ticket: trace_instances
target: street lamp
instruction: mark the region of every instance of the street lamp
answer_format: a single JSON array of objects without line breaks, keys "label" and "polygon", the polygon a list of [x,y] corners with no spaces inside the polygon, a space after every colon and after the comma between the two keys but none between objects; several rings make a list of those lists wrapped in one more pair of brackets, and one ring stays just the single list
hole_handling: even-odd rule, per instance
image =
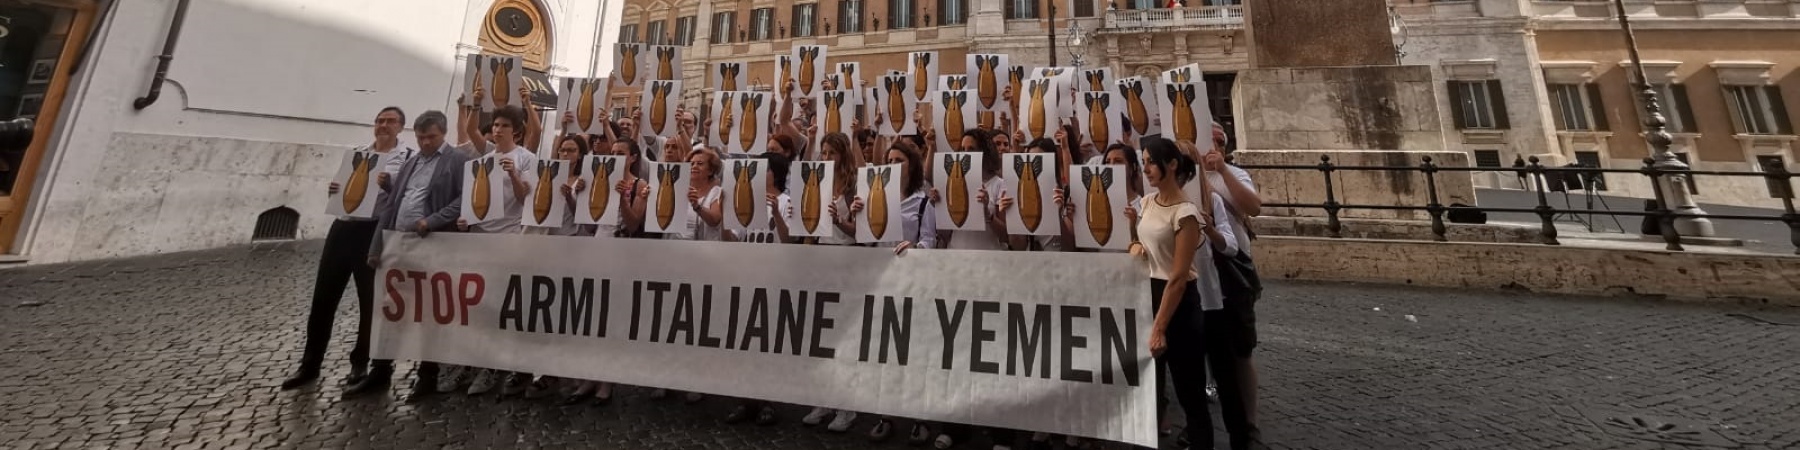
[{"label": "street lamp", "polygon": [[[1652,187],[1667,193],[1667,204],[1661,206],[1667,209],[1672,203],[1676,213],[1700,216],[1707,214],[1697,206],[1690,195],[1688,185],[1691,181],[1685,171],[1689,170],[1689,166],[1678,159],[1670,150],[1672,137],[1666,128],[1666,121],[1656,91],[1648,81],[1629,18],[1622,0],[1613,0],[1614,5],[1625,37],[1637,89],[1645,109],[1644,130],[1645,139],[1651,148],[1653,167],[1665,173],[1662,185]],[[1712,225],[1705,217],[1677,217],[1674,222],[1675,228],[1681,235],[1706,237],[1715,234]]]},{"label": "street lamp", "polygon": [[1066,31],[1069,34],[1067,43],[1073,66],[1080,68],[1085,64],[1084,57],[1089,37],[1086,32],[1077,21],[1071,18],[1070,28]]}]

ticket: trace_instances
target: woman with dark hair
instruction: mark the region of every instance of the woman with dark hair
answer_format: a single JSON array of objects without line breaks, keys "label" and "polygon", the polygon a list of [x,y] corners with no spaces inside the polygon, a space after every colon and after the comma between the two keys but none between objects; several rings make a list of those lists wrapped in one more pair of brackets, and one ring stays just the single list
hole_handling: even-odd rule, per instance
[{"label": "woman with dark hair", "polygon": [[767,148],[767,153],[781,155],[789,161],[795,160],[796,154],[799,150],[797,144],[798,140],[795,136],[785,133],[776,133],[769,137]]},{"label": "woman with dark hair", "polygon": [[[817,245],[856,245],[854,220],[847,214],[849,203],[856,193],[855,187],[857,171],[862,165],[858,153],[847,134],[832,131],[821,138],[816,160],[834,162],[833,185],[829,187],[833,199],[826,209],[830,220],[830,233],[811,242]],[[840,433],[847,431],[853,424],[858,414],[854,411],[815,407],[801,420],[803,425],[811,426],[823,423],[828,416],[832,421],[826,427],[829,431]],[[795,214],[790,208],[785,214]]]},{"label": "woman with dark hair", "polygon": [[[633,138],[613,141],[607,154],[624,157],[626,169],[622,175],[621,180],[611,188],[621,196],[615,206],[620,214],[618,224],[586,226],[583,233],[603,238],[627,238],[640,236],[646,214],[649,195],[649,185],[639,176],[644,173],[641,148]],[[612,384],[604,381],[583,381],[561,401],[565,405],[591,401],[598,405],[609,403],[612,396]],[[571,193],[580,193],[591,187],[600,188],[599,186],[589,186],[582,180],[576,179]],[[593,195],[603,195],[597,192]]]},{"label": "woman with dark hair", "polygon": [[[791,197],[786,191],[790,168],[790,161],[780,153],[766,152],[754,156],[767,162],[770,172],[765,179],[766,186],[765,205],[769,212],[769,221],[766,228],[748,230],[744,236],[736,236],[734,232],[726,231],[727,240],[742,242],[782,244],[789,243],[787,221],[783,214],[791,209]],[[778,419],[773,404],[767,401],[754,399],[740,399],[738,403],[723,420],[727,423],[738,423],[748,419],[754,414],[754,423],[763,426],[773,425]]]},{"label": "woman with dark hair", "polygon": [[[1006,220],[998,213],[1004,209],[997,206],[1003,203],[1010,207],[1011,198],[1003,198],[1005,184],[1002,175],[1002,156],[992,145],[992,132],[977,128],[965,131],[957,151],[980,153],[982,161],[981,187],[975,192],[975,199],[982,207],[982,218],[987,224],[986,230],[968,230],[948,231],[940,238],[948,249],[983,250],[1005,250],[1006,244],[1000,237],[1006,235]],[[933,203],[939,202],[939,192],[933,187],[931,194]]]},{"label": "woman with dark hair", "polygon": [[1202,201],[1207,207],[1198,207],[1181,187],[1197,177],[1195,161],[1168,139],[1144,139],[1144,182],[1157,191],[1145,199],[1136,227],[1138,239],[1130,246],[1130,254],[1148,262],[1153,290],[1153,306],[1156,316],[1149,345],[1161,371],[1169,374],[1187,417],[1187,429],[1192,442],[1213,443],[1213,431],[1205,386],[1207,358],[1204,336],[1205,311],[1223,308],[1213,259],[1213,245],[1220,245],[1220,253],[1236,253],[1236,244],[1228,224],[1214,221],[1211,211],[1223,210],[1223,200],[1202,182]]},{"label": "woman with dark hair", "polygon": [[[931,248],[936,245],[937,235],[934,213],[931,209],[927,186],[924,181],[922,156],[917,148],[903,140],[892,143],[886,153],[885,163],[901,165],[901,193],[905,196],[901,203],[902,240],[891,244],[897,256],[912,248]],[[891,434],[892,418],[881,416],[869,432],[870,439],[876,441],[884,440]],[[932,436],[925,422],[916,421],[908,435],[909,443],[916,445],[926,442]],[[864,213],[866,200],[859,197],[852,201],[849,210],[852,215]]]}]

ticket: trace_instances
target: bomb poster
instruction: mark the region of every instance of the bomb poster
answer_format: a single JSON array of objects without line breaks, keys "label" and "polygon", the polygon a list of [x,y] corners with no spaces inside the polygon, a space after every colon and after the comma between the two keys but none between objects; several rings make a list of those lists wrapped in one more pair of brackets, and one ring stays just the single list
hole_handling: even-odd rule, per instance
[{"label": "bomb poster", "polygon": [[767,194],[767,184],[770,160],[759,158],[732,158],[723,161],[722,185],[723,193],[722,208],[724,215],[723,222],[725,229],[738,236],[745,236],[752,230],[770,230],[770,218]]},{"label": "bomb poster", "polygon": [[902,167],[898,164],[867,166],[859,169],[856,187],[857,197],[864,201],[863,209],[856,217],[856,234],[858,243],[896,243],[904,239],[901,186]]},{"label": "bomb poster", "polygon": [[[505,171],[500,168],[499,159],[490,154],[489,156],[468,161],[463,166],[463,175],[461,220],[471,226],[500,218],[504,213],[505,196],[509,194],[508,186],[510,182]],[[530,170],[521,166],[520,170]]]},{"label": "bomb poster", "polygon": [[340,185],[336,193],[329,195],[327,203],[327,213],[339,217],[372,218],[378,197],[382,190],[378,184],[379,175],[383,172],[389,155],[368,151],[352,151],[345,154],[341,166],[332,181]]},{"label": "bomb poster", "polygon": [[531,167],[520,168],[535,171],[535,183],[528,194],[528,205],[521,223],[527,227],[560,228],[565,225],[564,219],[568,212],[568,198],[562,194],[561,188],[568,184],[573,167],[568,161],[540,159]]},{"label": "bomb poster", "polygon": [[[840,62],[836,64],[836,72],[841,75],[844,82],[854,84],[862,81],[863,77],[862,69],[859,62]],[[840,85],[838,89],[850,89],[849,85]]]},{"label": "bomb poster", "polygon": [[613,80],[617,86],[629,88],[642,87],[647,77],[645,72],[649,65],[647,61],[646,45],[631,43],[615,44]]},{"label": "bomb poster", "polygon": [[914,95],[916,78],[906,74],[889,74],[882,77],[877,89],[881,91],[878,95],[880,103],[880,113],[883,123],[878,130],[884,136],[896,136],[917,134],[918,125],[914,120],[913,114],[922,98]]},{"label": "bomb poster", "polygon": [[961,148],[963,135],[965,131],[976,127],[976,92],[972,90],[942,90],[933,93],[932,110],[932,125],[936,132],[936,148],[945,151]]},{"label": "bomb poster", "polygon": [[572,207],[576,208],[575,220],[576,224],[613,226],[621,223],[620,208],[623,200],[615,188],[629,169],[624,156],[606,155],[589,155],[579,162],[581,168],[579,178],[587,187],[576,194]]},{"label": "bomb poster", "polygon": [[1077,99],[1075,122],[1084,142],[1091,144],[1096,150],[1103,150],[1113,143],[1122,142],[1126,136],[1124,130],[1124,106],[1117,93],[1110,90],[1078,92]]},{"label": "bomb poster", "polygon": [[1022,89],[1018,96],[1021,105],[1017,128],[1026,135],[1027,141],[1038,138],[1053,138],[1063,114],[1061,106],[1060,84],[1053,78],[1033,78],[1025,81]]},{"label": "bomb poster", "polygon": [[817,158],[822,147],[824,137],[832,133],[842,133],[847,137],[853,137],[856,105],[852,98],[854,91],[840,90],[820,91],[813,99],[817,109],[814,119],[817,131],[815,139],[809,150],[810,156]]},{"label": "bomb poster", "polygon": [[1126,196],[1126,167],[1122,165],[1074,165],[1069,168],[1071,176],[1069,191],[1064,195],[1074,208],[1073,222],[1076,247],[1086,249],[1126,250],[1131,242],[1131,225],[1124,213],[1128,200]]},{"label": "bomb poster", "polygon": [[649,69],[650,80],[679,81],[683,79],[681,46],[657,45],[646,48],[650,59],[646,61],[646,65]]},{"label": "bomb poster", "polygon": [[1083,92],[1096,91],[1111,91],[1113,86],[1116,84],[1111,68],[1104,67],[1095,69],[1081,69],[1078,84],[1078,90]]},{"label": "bomb poster", "polygon": [[694,211],[688,199],[690,184],[689,163],[656,163],[649,165],[651,172],[648,180],[650,189],[644,227],[644,232],[659,233],[690,234],[694,232],[690,227],[694,217]]},{"label": "bomb poster", "polygon": [[747,90],[748,86],[747,78],[748,76],[747,63],[739,62],[714,63],[709,75],[712,89],[716,92],[727,92]]},{"label": "bomb poster", "polygon": [[967,76],[973,89],[977,91],[978,110],[982,112],[1010,110],[1004,98],[1005,89],[1014,85],[1008,72],[1012,68],[1009,55],[1001,54],[968,54],[966,58],[965,66],[968,70]]},{"label": "bomb poster", "polygon": [[1193,63],[1162,72],[1158,81],[1162,83],[1187,83],[1192,82],[1197,83],[1202,81],[1202,73],[1198,63]]},{"label": "bomb poster", "polygon": [[[474,102],[474,91],[477,86],[482,86],[483,74],[485,67],[485,55],[479,54],[469,54],[465,57],[465,66],[462,75],[463,79],[462,94],[463,101]],[[484,98],[483,102],[470,104],[487,110],[487,103]]]},{"label": "bomb poster", "polygon": [[724,91],[713,92],[707,127],[704,131],[706,140],[711,147],[726,149],[727,153],[743,153],[742,149],[734,146],[737,127],[738,107],[737,98],[740,92]]},{"label": "bomb poster", "polygon": [[968,85],[969,80],[967,75],[959,74],[954,74],[950,75],[940,75],[937,84],[939,90],[958,90],[971,89]]},{"label": "bomb poster", "polygon": [[518,90],[523,86],[521,61],[517,57],[486,55],[482,55],[477,73],[478,78],[473,84],[483,89],[482,109],[485,113],[509,106],[518,106],[519,98]]},{"label": "bomb poster", "polygon": [[830,67],[827,63],[828,49],[822,45],[803,45],[793,48],[791,58],[794,62],[794,76],[797,92],[791,93],[792,98],[811,98],[815,94],[824,90],[824,75],[830,72]]},{"label": "bomb poster", "polygon": [[987,230],[986,209],[976,198],[983,185],[984,177],[983,154],[979,152],[940,152],[933,154],[930,168],[933,172],[933,186],[938,192],[938,201],[933,204],[935,211],[937,228],[941,230]]},{"label": "bomb poster", "polygon": [[[835,236],[838,231],[829,214],[829,208],[836,200],[836,170],[834,161],[800,161],[793,164],[789,177],[787,192],[793,200],[792,211],[785,211],[790,236],[819,237]],[[848,214],[848,211],[840,211],[840,214]]]},{"label": "bomb poster", "polygon": [[1056,187],[1057,169],[1054,155],[1049,153],[1014,153],[1003,155],[1001,171],[1005,188],[1014,200],[1014,206],[1006,212],[1007,232],[1014,235],[1056,236],[1061,234],[1061,222],[1053,197]]},{"label": "bomb poster", "polygon": [[766,122],[770,121],[771,114],[778,106],[775,96],[767,92],[739,92],[736,96],[736,108],[735,126],[737,135],[733,137],[730,143],[731,153],[759,154],[766,151],[770,134],[770,126]]},{"label": "bomb poster", "polygon": [[679,134],[680,128],[677,122],[677,110],[682,99],[682,81],[653,80],[646,82],[642,95],[643,122],[639,124],[640,134],[667,137],[673,137]]},{"label": "bomb poster", "polygon": [[1162,125],[1161,132],[1164,137],[1179,142],[1193,142],[1203,154],[1211,149],[1210,129],[1211,117],[1204,84],[1199,82],[1191,83],[1166,83],[1161,86],[1159,110]]},{"label": "bomb poster", "polygon": [[859,112],[858,117],[865,124],[872,126],[879,132],[885,133],[886,126],[875,126],[874,124],[881,121],[883,114],[882,89],[878,86],[867,86],[858,90],[862,93],[862,100],[859,104]]},{"label": "bomb poster", "polygon": [[1115,88],[1123,105],[1125,117],[1124,125],[1129,125],[1125,131],[1132,140],[1160,132],[1160,126],[1156,116],[1161,113],[1159,100],[1161,96],[1159,83],[1144,77],[1132,77],[1119,80]]},{"label": "bomb poster", "polygon": [[792,54],[784,54],[775,56],[775,78],[771,87],[778,91],[780,98],[790,98],[793,94],[793,86],[790,86],[787,82],[795,79],[795,60]]},{"label": "bomb poster", "polygon": [[609,96],[609,81],[605,78],[566,78],[561,80],[561,88],[558,105],[558,119],[573,116],[573,124],[565,124],[570,132],[578,134],[593,135],[605,135],[606,123],[604,119],[610,112],[607,107]]},{"label": "bomb poster", "polygon": [[928,51],[926,52],[909,52],[906,74],[911,75],[914,84],[910,88],[915,101],[925,101],[929,92],[941,89],[937,84],[939,75],[939,65],[940,61],[938,52]]}]

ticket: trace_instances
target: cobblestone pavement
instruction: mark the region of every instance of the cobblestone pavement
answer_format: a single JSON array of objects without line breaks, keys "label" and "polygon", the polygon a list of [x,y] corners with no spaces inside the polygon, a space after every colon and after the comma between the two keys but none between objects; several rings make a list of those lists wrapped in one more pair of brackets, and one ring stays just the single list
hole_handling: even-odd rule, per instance
[{"label": "cobblestone pavement", "polygon": [[[395,401],[411,374],[404,374],[388,397],[343,401],[339,395],[353,301],[343,307],[338,336],[319,387],[283,392],[275,388],[296,361],[317,242],[236,248],[119,261],[0,270],[0,448],[661,448],[704,449],[868,448],[861,435],[835,435],[794,425],[799,411],[784,411],[785,423],[769,428],[720,424],[725,402],[711,399],[697,407],[647,399],[642,391],[627,390],[608,407],[560,407],[545,401],[447,396],[414,406]],[[1443,448],[1694,449],[1675,441],[1759,449],[1800,448],[1800,325],[1800,311],[1665,303],[1652,300],[1568,298],[1505,292],[1472,292],[1331,284],[1276,283],[1263,301],[1263,428],[1273,448],[1386,449]]]}]

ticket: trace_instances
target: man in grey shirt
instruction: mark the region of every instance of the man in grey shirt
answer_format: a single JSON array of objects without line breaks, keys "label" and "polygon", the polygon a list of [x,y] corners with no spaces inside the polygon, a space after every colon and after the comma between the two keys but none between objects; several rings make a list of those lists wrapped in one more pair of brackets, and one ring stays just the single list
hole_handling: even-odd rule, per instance
[{"label": "man in grey shirt", "polygon": [[[460,215],[464,165],[469,156],[445,144],[448,118],[440,111],[428,111],[415,120],[414,131],[420,150],[399,168],[390,185],[397,188],[385,192],[379,197],[376,213],[380,230],[412,232],[423,238],[436,231],[454,231],[456,221]],[[349,391],[361,393],[382,391],[391,382],[392,362],[380,362],[373,371]],[[435,393],[438,366],[433,362],[420,362],[412,398],[418,398]],[[385,243],[385,233],[376,233],[368,252],[369,265],[379,267]]]}]

